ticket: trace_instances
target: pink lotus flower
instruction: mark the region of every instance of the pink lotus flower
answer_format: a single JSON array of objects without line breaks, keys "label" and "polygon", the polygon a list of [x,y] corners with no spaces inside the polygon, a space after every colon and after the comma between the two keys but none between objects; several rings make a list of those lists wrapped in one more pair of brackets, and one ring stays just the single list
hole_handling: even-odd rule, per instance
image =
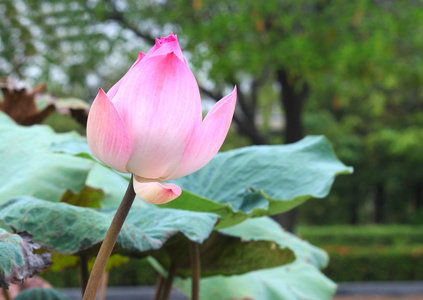
[{"label": "pink lotus flower", "polygon": [[181,194],[181,188],[175,184],[163,182],[187,175],[205,166],[219,150],[228,132],[236,104],[236,89],[217,103],[202,121],[201,97],[197,83],[185,60],[175,34],[160,39],[147,54],[141,53],[129,71],[106,94],[101,88],[93,103],[88,117],[87,130],[88,144],[93,154],[105,164],[120,172],[134,174],[134,189],[137,195],[146,202],[157,204],[169,202]]}]

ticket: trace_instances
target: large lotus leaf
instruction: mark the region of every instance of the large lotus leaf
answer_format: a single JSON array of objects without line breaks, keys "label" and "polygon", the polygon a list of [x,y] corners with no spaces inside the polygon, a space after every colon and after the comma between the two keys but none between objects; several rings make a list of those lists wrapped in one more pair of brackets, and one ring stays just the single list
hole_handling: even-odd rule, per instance
[{"label": "large lotus leaf", "polygon": [[[47,249],[56,251],[65,254],[71,254],[90,249],[97,246],[102,242],[116,210],[112,209],[106,210],[98,210],[70,205],[65,203],[54,203],[30,197],[20,197],[11,200],[0,206],[0,220],[19,231],[25,231],[31,233],[36,241]],[[133,207],[130,212],[117,241],[117,245],[125,252],[131,252],[138,253],[158,249],[171,237],[180,232],[190,240],[201,243],[208,237],[218,218],[216,214],[200,213],[170,209],[160,209],[153,207],[146,209],[139,207]]]},{"label": "large lotus leaf", "polygon": [[[318,268],[322,268],[326,266],[328,262],[328,255],[322,250],[300,239],[294,235],[284,230],[279,224],[269,217],[261,217],[246,220],[238,224],[231,227],[218,230],[212,233],[210,237],[200,246],[200,253],[202,268],[202,277],[210,276],[210,274],[230,275],[244,273],[253,270],[276,267],[292,262],[294,258],[301,259],[310,263]],[[168,243],[164,248],[169,252],[168,256],[172,259],[167,260],[160,256],[154,256],[162,266],[169,270],[171,264],[177,268],[176,275],[186,278],[190,273],[190,262],[187,256],[184,248],[177,248],[185,245],[178,243]]]},{"label": "large lotus leaf", "polygon": [[[174,181],[183,188],[183,194],[176,199],[159,207],[175,208],[194,211],[209,212],[215,213],[222,216],[217,228],[222,228],[234,225],[248,218],[275,214],[289,210],[311,198],[323,198],[328,194],[336,175],[352,173],[352,168],[346,166],[337,159],[330,144],[325,137],[317,136],[310,136],[294,144],[267,146],[254,146],[218,153],[212,161],[199,171]],[[55,144],[53,150],[94,159],[85,142],[71,141]]]},{"label": "large lotus leaf", "polygon": [[[235,236],[230,236],[214,231],[199,247],[201,262],[201,273],[202,277],[210,276],[218,274],[225,275],[241,274],[253,270],[284,265],[294,261],[295,257],[293,251],[287,247],[279,247],[275,245],[274,241],[263,240],[247,241]],[[175,274],[184,278],[191,276],[191,261],[190,261],[188,244],[177,237],[171,239],[163,248],[163,252],[151,254],[164,268],[169,269],[173,266],[176,270]]]},{"label": "large lotus leaf", "polygon": [[50,150],[54,152],[60,152],[69,154],[86,158],[92,159],[98,161],[94,156],[90,150],[88,145],[86,141],[78,140],[67,140],[69,141],[58,142],[51,145]]},{"label": "large lotus leaf", "polygon": [[0,194],[0,204],[13,197],[25,195],[29,195],[42,198],[51,201],[59,201],[67,190],[76,194],[83,189],[89,171],[95,165],[92,161],[59,153],[52,153],[49,148],[54,141],[58,143],[70,140],[80,139],[76,133],[58,134],[54,133],[48,126],[37,125],[26,127],[17,125],[1,112],[0,115]]},{"label": "large lotus leaf", "polygon": [[[292,262],[295,257],[309,263],[317,268],[322,268],[326,266],[328,262],[328,256],[324,251],[300,239],[294,235],[286,231],[276,222],[268,217],[259,217],[261,218],[248,219],[241,223],[228,228],[221,229],[213,232],[209,238],[200,246],[200,252],[202,272],[201,274],[203,278],[214,274],[225,275],[229,275],[245,273],[253,270],[277,267]],[[176,268],[176,275],[186,279],[190,274],[190,263],[185,250],[180,243],[169,243],[164,246],[164,250],[170,250],[168,255],[171,259],[168,261],[159,255],[154,255],[155,260],[150,261],[157,270],[162,273],[172,265]]]},{"label": "large lotus leaf", "polygon": [[194,173],[174,181],[186,191],[178,198],[163,206],[196,211],[205,211],[217,213],[222,217],[219,228],[231,226],[248,217],[277,214],[289,210],[310,198],[323,198],[328,194],[336,175],[352,173],[352,168],[346,166],[337,159],[330,144],[325,137],[317,136],[309,136],[296,143],[287,145],[261,146],[251,146],[220,153],[205,167]]},{"label": "large lotus leaf", "polygon": [[[203,275],[227,274],[227,275],[243,273],[256,269],[278,266],[292,262],[294,258],[293,251],[286,245],[279,243],[277,247],[272,239],[260,239],[248,241],[233,234],[211,232],[219,216],[214,214],[171,209],[160,209],[154,206],[147,207],[132,207],[117,242],[115,252],[132,256],[142,257],[148,255],[152,255],[168,268],[172,262],[178,269],[178,275],[189,276],[191,271],[188,252],[190,240],[199,244],[200,248],[202,261]],[[116,209],[100,210],[73,206],[65,203],[54,203],[29,197],[21,197],[11,200],[0,207],[0,219],[9,226],[32,233],[36,241],[48,249],[67,254],[82,253],[86,255],[94,255],[105,235]]]},{"label": "large lotus leaf", "polygon": [[[215,276],[201,279],[200,284],[200,299],[205,300],[213,299],[226,300],[300,300],[304,299],[317,300],[327,300],[332,298],[336,290],[336,284],[326,277],[317,269],[314,266],[299,259],[293,263],[285,266],[255,271],[240,275],[230,276]],[[191,280],[187,279],[175,278],[175,285],[189,296],[191,292]]]}]

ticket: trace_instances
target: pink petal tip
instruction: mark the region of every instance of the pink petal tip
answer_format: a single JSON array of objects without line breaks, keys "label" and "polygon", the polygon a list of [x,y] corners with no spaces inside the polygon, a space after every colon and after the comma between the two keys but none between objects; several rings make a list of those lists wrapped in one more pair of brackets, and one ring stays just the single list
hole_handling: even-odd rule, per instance
[{"label": "pink petal tip", "polygon": [[163,204],[171,201],[177,198],[182,192],[180,187],[175,184],[152,179],[146,179],[135,175],[134,178],[134,184],[133,182],[135,192],[139,198],[146,202],[154,204]]}]

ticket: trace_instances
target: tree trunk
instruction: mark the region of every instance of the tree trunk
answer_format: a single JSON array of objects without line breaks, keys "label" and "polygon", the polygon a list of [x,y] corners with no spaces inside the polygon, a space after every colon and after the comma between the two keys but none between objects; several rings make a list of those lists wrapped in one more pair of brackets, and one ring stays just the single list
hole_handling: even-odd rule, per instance
[{"label": "tree trunk", "polygon": [[414,183],[414,201],[416,210],[418,210],[423,207],[423,184],[421,181]]},{"label": "tree trunk", "polygon": [[[286,70],[281,69],[277,71],[277,79],[282,88],[281,96],[280,100],[285,112],[286,123],[284,135],[284,140],[285,144],[293,143],[298,141],[304,137],[304,134],[302,122],[302,116],[303,104],[306,100],[309,94],[309,87],[307,83],[300,83],[299,79],[290,77]],[[295,208],[293,210],[277,215],[273,217],[283,228],[291,232],[294,232],[296,220],[297,212]],[[302,84],[299,88],[298,84]]]},{"label": "tree trunk", "polygon": [[234,121],[237,126],[239,133],[248,137],[254,145],[260,145],[267,144],[267,140],[265,136],[259,132],[259,131],[256,125],[250,120],[245,117],[245,115],[239,116],[234,115]]},{"label": "tree trunk", "polygon": [[360,198],[359,194],[356,189],[352,189],[351,191],[350,189],[349,195],[352,196],[350,200],[351,202],[349,206],[350,207],[349,210],[350,211],[349,218],[349,223],[353,225],[357,225],[358,223],[358,217],[359,205],[359,201],[356,199],[360,199],[359,196]]},{"label": "tree trunk", "polygon": [[384,221],[385,191],[383,182],[379,182],[376,184],[375,191],[375,204],[374,217],[375,223],[381,223]]}]

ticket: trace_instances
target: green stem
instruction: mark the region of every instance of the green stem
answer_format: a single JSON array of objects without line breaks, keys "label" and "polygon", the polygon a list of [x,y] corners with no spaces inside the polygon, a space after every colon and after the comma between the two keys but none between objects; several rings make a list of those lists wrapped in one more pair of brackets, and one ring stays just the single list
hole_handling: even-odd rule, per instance
[{"label": "green stem", "polygon": [[89,276],[88,265],[88,260],[86,256],[84,255],[80,255],[80,278],[82,293],[82,295],[84,295],[87,285]]},{"label": "green stem", "polygon": [[88,281],[88,283],[84,295],[83,300],[94,300],[96,296],[101,280],[107,264],[109,258],[111,254],[121,229],[129,211],[131,207],[135,197],[135,193],[133,187],[133,177],[132,175],[126,192],[118,209],[110,226],[108,230],[105,238],[102,244],[98,254]]},{"label": "green stem", "polygon": [[176,267],[174,263],[172,263],[165,282],[164,289],[164,293],[162,299],[163,300],[168,300],[170,295],[174,277],[176,272]]},{"label": "green stem", "polygon": [[191,262],[192,280],[191,300],[199,300],[199,293],[200,289],[199,288],[201,273],[201,266],[200,253],[199,244],[194,242],[190,241],[190,258]]}]

